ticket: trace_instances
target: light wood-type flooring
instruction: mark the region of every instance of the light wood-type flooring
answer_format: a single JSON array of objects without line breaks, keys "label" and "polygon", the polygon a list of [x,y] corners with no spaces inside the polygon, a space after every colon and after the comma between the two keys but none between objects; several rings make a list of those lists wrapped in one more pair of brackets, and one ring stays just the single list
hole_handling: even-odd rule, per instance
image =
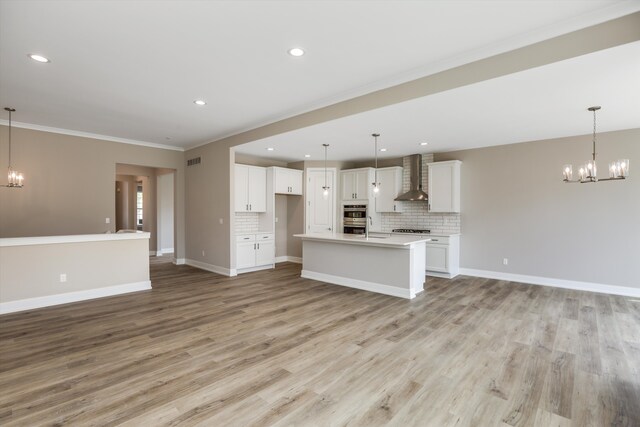
[{"label": "light wood-type flooring", "polygon": [[153,290],[20,313],[0,316],[0,425],[244,426],[343,426],[640,426],[640,302],[629,298],[467,277],[450,280],[429,278],[426,292],[411,301],[299,278],[300,265],[284,263],[272,270],[228,278],[186,266],[175,266],[159,258],[152,258]]}]

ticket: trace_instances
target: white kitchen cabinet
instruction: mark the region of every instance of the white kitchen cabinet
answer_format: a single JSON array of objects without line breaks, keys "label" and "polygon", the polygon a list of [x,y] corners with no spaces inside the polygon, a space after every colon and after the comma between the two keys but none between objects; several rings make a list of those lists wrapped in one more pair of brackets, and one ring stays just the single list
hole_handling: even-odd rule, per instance
[{"label": "white kitchen cabinet", "polygon": [[274,192],[277,194],[302,195],[303,175],[303,171],[301,170],[273,167],[274,173]]},{"label": "white kitchen cabinet", "polygon": [[235,212],[266,212],[266,168],[236,164],[234,177],[235,189]]},{"label": "white kitchen cabinet", "polygon": [[448,161],[431,163],[428,164],[428,180],[429,212],[441,212],[445,213],[460,212],[460,176],[461,160]]},{"label": "white kitchen cabinet", "polygon": [[275,245],[273,233],[259,233],[255,234],[250,234],[238,235],[236,238],[236,269],[238,273],[253,271],[266,268],[271,268],[275,263]]},{"label": "white kitchen cabinet", "polygon": [[443,236],[433,234],[428,237],[432,240],[426,243],[426,274],[430,276],[449,278],[453,278],[459,274],[459,235]]},{"label": "white kitchen cabinet", "polygon": [[380,183],[380,189],[378,195],[375,199],[375,206],[376,212],[393,212],[397,213],[402,212],[402,203],[395,201],[395,198],[402,193],[402,179],[403,167],[389,167],[387,168],[381,168],[377,169],[378,182]]},{"label": "white kitchen cabinet", "polygon": [[370,199],[373,180],[373,168],[363,168],[361,169],[345,170],[341,172],[342,194],[342,200],[346,201],[351,200],[366,200]]}]

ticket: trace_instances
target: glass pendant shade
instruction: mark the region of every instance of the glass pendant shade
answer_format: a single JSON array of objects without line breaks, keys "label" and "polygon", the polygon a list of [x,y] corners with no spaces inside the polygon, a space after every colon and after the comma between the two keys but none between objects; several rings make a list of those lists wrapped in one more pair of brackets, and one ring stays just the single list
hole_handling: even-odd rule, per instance
[{"label": "glass pendant shade", "polygon": [[591,178],[593,179],[597,178],[597,168],[595,160],[588,160],[585,165],[587,173],[587,178]]},{"label": "glass pendant shade", "polygon": [[572,180],[573,174],[573,172],[572,165],[568,164],[563,166],[563,178],[565,181]]}]

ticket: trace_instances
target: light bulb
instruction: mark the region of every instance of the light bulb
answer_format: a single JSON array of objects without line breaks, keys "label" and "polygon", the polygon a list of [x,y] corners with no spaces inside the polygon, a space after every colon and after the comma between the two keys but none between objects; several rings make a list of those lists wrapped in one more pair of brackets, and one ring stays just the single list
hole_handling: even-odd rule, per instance
[{"label": "light bulb", "polygon": [[329,194],[329,193],[328,189],[325,188],[323,192],[323,198],[326,199],[328,198]]}]

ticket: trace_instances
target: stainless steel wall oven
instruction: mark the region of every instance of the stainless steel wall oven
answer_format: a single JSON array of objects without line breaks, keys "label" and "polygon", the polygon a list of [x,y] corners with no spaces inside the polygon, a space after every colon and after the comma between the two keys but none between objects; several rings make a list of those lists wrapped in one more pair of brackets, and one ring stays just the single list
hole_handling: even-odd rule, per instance
[{"label": "stainless steel wall oven", "polygon": [[344,205],[343,210],[343,233],[348,234],[365,234],[367,215],[367,205]]}]

